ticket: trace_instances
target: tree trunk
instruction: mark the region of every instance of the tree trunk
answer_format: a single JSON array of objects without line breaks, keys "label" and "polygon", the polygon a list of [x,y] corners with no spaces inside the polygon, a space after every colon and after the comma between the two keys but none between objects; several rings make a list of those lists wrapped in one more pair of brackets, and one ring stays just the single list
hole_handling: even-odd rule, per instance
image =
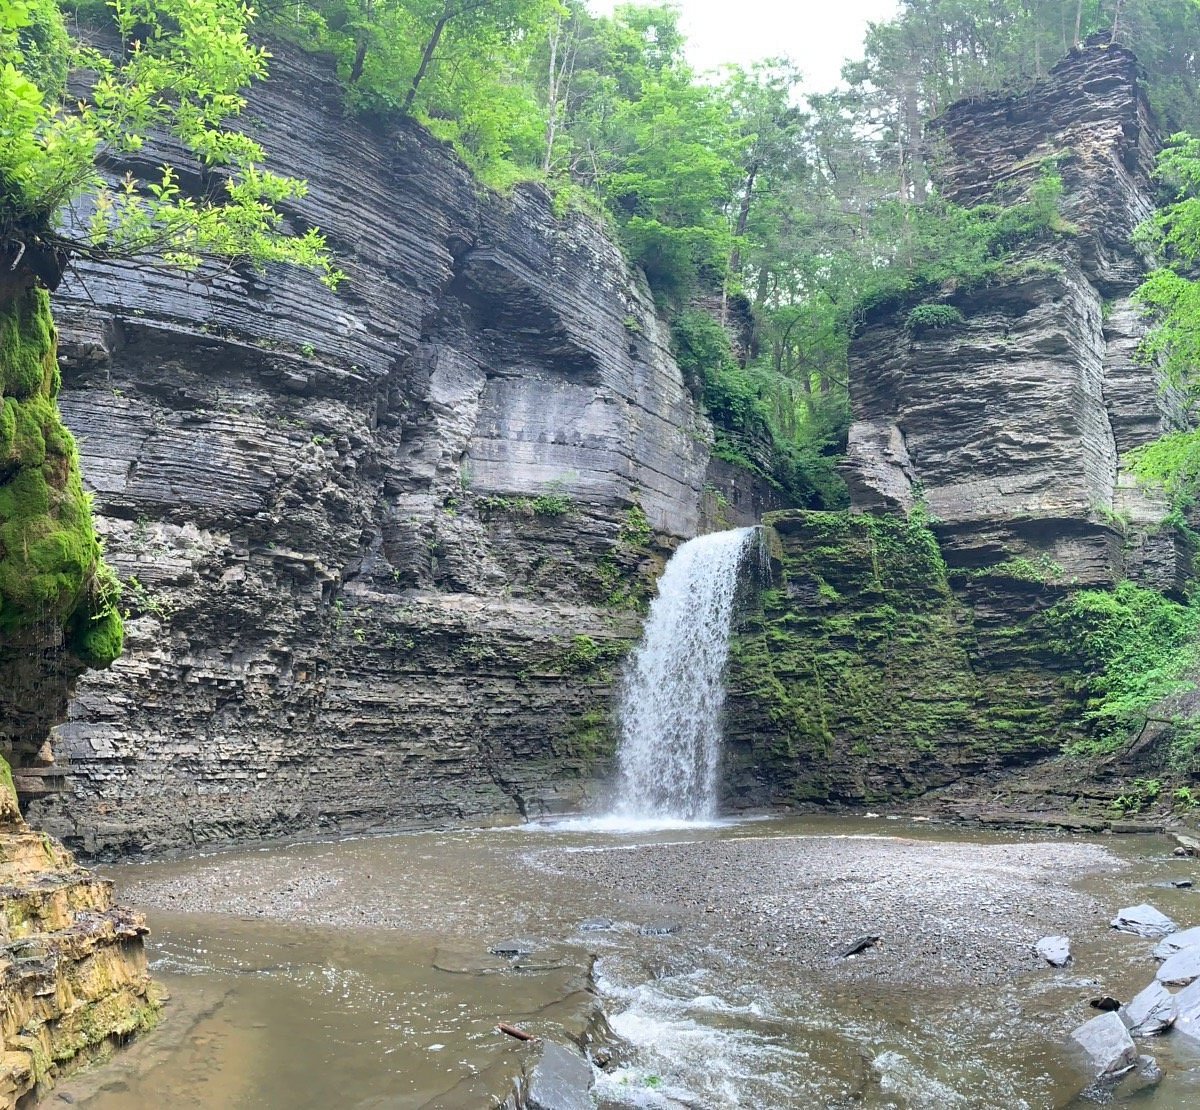
[{"label": "tree trunk", "polygon": [[361,32],[358,41],[355,56],[348,79],[348,84],[356,84],[362,76],[368,47],[368,42],[366,32]]},{"label": "tree trunk", "polygon": [[[753,192],[760,167],[756,162],[748,169],[746,182],[735,227],[735,240],[744,236],[747,228]],[[739,272],[741,264],[740,248],[736,240],[731,251],[729,262],[729,273],[734,274]]]},{"label": "tree trunk", "polygon": [[443,13],[439,18],[427,43],[423,53],[422,59],[403,104],[402,109],[406,114],[410,114],[421,83],[425,77],[445,27],[450,17],[450,13],[443,9]]},{"label": "tree trunk", "polygon": [[1081,28],[1083,4],[1083,0],[1077,0],[1077,4],[1074,37],[1074,45],[1077,46],[1080,41]]}]

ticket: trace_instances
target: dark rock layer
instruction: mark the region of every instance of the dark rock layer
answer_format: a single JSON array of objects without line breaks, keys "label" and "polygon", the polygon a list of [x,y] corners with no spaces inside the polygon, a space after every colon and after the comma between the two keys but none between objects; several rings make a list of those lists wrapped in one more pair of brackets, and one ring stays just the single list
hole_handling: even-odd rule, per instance
[{"label": "dark rock layer", "polygon": [[414,126],[375,128],[343,115],[337,85],[320,63],[278,46],[270,80],[253,91],[247,115],[276,169],[308,178],[311,190],[292,215],[297,226],[320,223],[349,278],[336,295],[300,272],[209,271],[196,280],[157,271],[81,267],[57,300],[65,378],[61,408],[77,436],[111,560],[126,583],[127,653],[110,672],[86,676],[54,741],[57,765],[16,768],[31,820],[90,851],[153,850],[263,834],[553,809],[578,802],[611,751],[608,711],[615,662],[638,633],[637,608],[674,543],[722,521],[744,522],[763,495],[724,473],[706,481],[711,430],[681,378],[647,289],[596,225],[580,215],[559,218],[537,188],[503,198],[483,193],[448,150]]}]

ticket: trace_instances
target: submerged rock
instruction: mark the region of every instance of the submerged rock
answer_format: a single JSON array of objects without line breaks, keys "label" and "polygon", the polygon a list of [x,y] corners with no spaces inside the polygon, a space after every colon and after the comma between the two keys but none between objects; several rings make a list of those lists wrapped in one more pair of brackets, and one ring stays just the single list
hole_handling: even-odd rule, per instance
[{"label": "submerged rock", "polygon": [[528,1072],[528,1085],[525,1103],[527,1110],[594,1110],[591,1089],[594,1084],[594,1075],[591,1065],[578,1051],[567,1048],[553,1041],[547,1041],[542,1044],[539,1057]]},{"label": "submerged rock", "polygon": [[1064,967],[1071,962],[1072,957],[1069,938],[1065,936],[1051,936],[1040,939],[1035,947],[1037,955],[1055,967]]},{"label": "submerged rock", "polygon": [[644,936],[657,936],[674,934],[679,931],[680,927],[679,923],[675,922],[658,922],[646,924],[640,927],[639,933]]},{"label": "submerged rock", "polygon": [[1119,1013],[1133,1036],[1143,1036],[1156,1034],[1164,1031],[1174,1023],[1176,1014],[1176,1007],[1174,998],[1159,981],[1155,980],[1129,1002]]},{"label": "submerged rock", "polygon": [[1115,1077],[1136,1066],[1138,1053],[1129,1031],[1117,1013],[1108,1012],[1091,1019],[1071,1032],[1071,1039],[1083,1049],[1095,1078]]},{"label": "submerged rock", "polygon": [[529,942],[521,940],[512,939],[499,942],[489,947],[489,952],[493,955],[503,957],[516,957],[532,955],[535,947]]},{"label": "submerged rock", "polygon": [[1149,904],[1145,903],[1121,909],[1111,922],[1111,926],[1117,930],[1148,938],[1161,937],[1175,932],[1178,927],[1174,921]]},{"label": "submerged rock", "polygon": [[614,923],[613,919],[606,917],[594,917],[586,919],[580,923],[579,927],[581,931],[605,931],[613,928]]}]

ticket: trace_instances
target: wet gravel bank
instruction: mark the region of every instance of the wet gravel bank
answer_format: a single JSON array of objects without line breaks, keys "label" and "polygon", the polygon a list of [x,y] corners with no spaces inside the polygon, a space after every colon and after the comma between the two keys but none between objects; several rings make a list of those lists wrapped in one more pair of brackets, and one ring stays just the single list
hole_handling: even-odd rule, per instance
[{"label": "wet gravel bank", "polygon": [[[434,867],[419,838],[393,837],[360,841],[361,853],[339,849],[337,869],[329,868],[323,847],[300,846],[232,857],[213,856],[179,874],[149,872],[144,879],[126,883],[124,897],[147,909],[224,913],[332,927],[401,928],[409,931],[516,930],[544,942],[574,934],[585,917],[609,917],[618,931],[669,925],[659,938],[665,952],[709,944],[839,979],[903,983],[985,983],[1043,965],[1031,948],[1041,936],[1100,926],[1111,909],[1071,885],[1084,876],[1116,872],[1126,866],[1101,845],[1068,839],[992,843],[867,835],[742,836],[644,843],[616,838],[566,844],[517,831],[485,836],[450,875]],[[840,955],[856,940],[876,936],[880,939],[851,959]],[[497,867],[510,875],[498,897],[495,880]]]}]

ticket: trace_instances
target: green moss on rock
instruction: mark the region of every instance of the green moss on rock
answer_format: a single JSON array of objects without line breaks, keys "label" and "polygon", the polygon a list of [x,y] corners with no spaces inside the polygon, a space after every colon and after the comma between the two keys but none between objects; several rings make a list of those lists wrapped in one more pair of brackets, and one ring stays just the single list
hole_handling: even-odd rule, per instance
[{"label": "green moss on rock", "polygon": [[75,441],[63,425],[54,399],[58,385],[56,341],[48,296],[43,289],[28,289],[14,294],[0,308],[0,635],[13,638],[32,626],[55,620],[67,628],[70,646],[91,666],[107,666],[120,652],[123,638],[114,578],[104,567],[100,546],[93,530],[90,500],[83,487]]},{"label": "green moss on rock", "polygon": [[766,517],[779,540],[772,546],[779,566],[775,584],[732,644],[730,676],[730,778],[753,795],[747,776],[768,784],[771,801],[852,801],[868,803],[914,795],[988,766],[1025,761],[1055,750],[1063,743],[1072,705],[1056,675],[1044,672],[1049,639],[1037,606],[988,594],[981,619],[973,606],[952,591],[938,541],[921,516],[788,512]]}]

